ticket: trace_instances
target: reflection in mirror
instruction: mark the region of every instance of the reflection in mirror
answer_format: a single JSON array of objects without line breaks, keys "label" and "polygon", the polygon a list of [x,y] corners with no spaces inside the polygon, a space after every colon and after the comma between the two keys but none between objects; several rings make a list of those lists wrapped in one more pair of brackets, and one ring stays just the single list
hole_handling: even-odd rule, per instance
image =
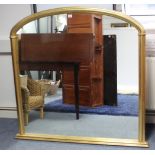
[{"label": "reflection in mirror", "polygon": [[66,30],[67,20],[67,15],[65,14],[59,14],[61,15],[56,15],[45,17],[39,19],[26,24],[27,25],[25,25],[17,32],[18,34],[25,33],[60,33]]},{"label": "reflection in mirror", "polygon": [[[58,41],[60,44],[57,34],[61,37],[70,34],[80,34],[91,33],[94,37],[93,57],[92,62],[81,62],[79,72],[79,83],[80,105],[80,117],[78,121],[75,117],[75,105],[74,87],[73,83],[74,79],[72,67],[55,70],[51,67],[43,67],[46,63],[39,62],[40,66],[34,65],[34,62],[25,64],[20,63],[20,73],[23,107],[26,133],[36,133],[58,135],[90,137],[118,138],[131,139],[138,139],[138,107],[139,97],[138,56],[138,34],[137,30],[121,20],[112,17],[88,14],[73,13],[68,15],[64,14],[45,17],[27,24],[17,33],[22,35],[25,33],[29,34],[38,33],[42,42],[46,41],[42,34],[50,34],[53,41],[51,41],[51,46],[55,46]],[[35,42],[30,46],[34,46],[36,51],[39,45]],[[73,44],[74,39],[66,48]],[[62,41],[60,46],[64,47]],[[46,48],[44,52],[46,53],[48,49]],[[85,47],[86,52],[89,50]],[[79,45],[82,49],[84,47]],[[23,56],[21,49],[21,56]],[[44,54],[40,57],[43,58]],[[38,50],[38,56],[40,51]]]}]

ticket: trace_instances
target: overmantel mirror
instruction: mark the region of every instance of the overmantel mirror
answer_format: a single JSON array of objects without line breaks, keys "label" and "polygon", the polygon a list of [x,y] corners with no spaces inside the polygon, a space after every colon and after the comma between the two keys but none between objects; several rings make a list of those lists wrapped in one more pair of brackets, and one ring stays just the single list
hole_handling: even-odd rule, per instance
[{"label": "overmantel mirror", "polygon": [[16,137],[20,139],[25,139],[54,141],[82,143],[147,147],[149,146],[145,139],[145,32],[143,27],[134,19],[122,13],[113,11],[93,8],[69,7],[46,10],[36,13],[21,20],[12,28],[10,36],[11,40],[17,103],[19,126],[19,132]]}]

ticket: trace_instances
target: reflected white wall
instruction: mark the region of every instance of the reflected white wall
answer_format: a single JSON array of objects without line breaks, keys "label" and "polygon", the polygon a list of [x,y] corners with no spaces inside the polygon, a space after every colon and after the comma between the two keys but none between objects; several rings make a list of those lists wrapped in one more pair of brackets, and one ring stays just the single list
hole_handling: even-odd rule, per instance
[{"label": "reflected white wall", "polygon": [[138,58],[139,60],[138,53],[138,31],[133,28],[127,27],[129,28],[116,28],[104,29],[104,35],[112,35],[112,34],[116,35],[117,47],[117,80],[118,92],[125,93],[138,93],[139,82],[138,71],[139,73]]}]

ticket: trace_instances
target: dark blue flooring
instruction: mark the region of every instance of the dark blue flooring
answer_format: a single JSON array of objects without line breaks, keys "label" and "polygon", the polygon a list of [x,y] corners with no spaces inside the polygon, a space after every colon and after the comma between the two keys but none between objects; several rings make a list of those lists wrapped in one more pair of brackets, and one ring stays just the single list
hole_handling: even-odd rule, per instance
[{"label": "dark blue flooring", "polygon": [[[118,96],[117,94],[117,99],[118,105],[116,106],[111,106],[107,105],[95,107],[90,107],[80,106],[80,113],[91,114],[109,115],[132,116],[138,116],[138,96],[136,95],[131,95],[119,94]],[[46,104],[45,103],[44,111],[59,112],[75,112],[75,107],[74,105],[64,104],[62,100],[63,99],[58,99],[60,100],[53,101]]]}]

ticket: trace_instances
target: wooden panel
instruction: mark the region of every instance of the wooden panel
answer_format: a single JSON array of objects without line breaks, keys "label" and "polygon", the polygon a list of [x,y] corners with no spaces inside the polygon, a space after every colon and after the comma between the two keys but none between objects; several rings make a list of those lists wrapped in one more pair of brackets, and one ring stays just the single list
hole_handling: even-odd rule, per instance
[{"label": "wooden panel", "polygon": [[75,14],[70,14],[69,13],[67,22],[68,26],[68,33],[93,33],[92,24],[92,19],[93,15],[87,14],[73,13]]},{"label": "wooden panel", "polygon": [[70,28],[69,31],[71,33],[92,33],[91,29],[89,28]]},{"label": "wooden panel", "polygon": [[[79,101],[80,105],[87,106],[91,106],[90,101],[90,88],[88,87],[80,86],[79,91],[80,103]],[[62,85],[64,86],[63,93],[64,93],[63,102],[69,104],[73,104],[75,103],[74,90],[74,86],[72,85]]]},{"label": "wooden panel", "polygon": [[80,97],[80,105],[87,106],[91,106],[91,102],[90,89],[91,88],[87,87],[82,86],[84,87],[80,86],[80,93],[79,91]]},{"label": "wooden panel", "polygon": [[104,90],[105,94],[104,101],[106,105],[117,105],[117,59],[116,42],[116,35],[106,35],[102,36],[104,37]]},{"label": "wooden panel", "polygon": [[74,90],[74,85],[67,85],[63,84],[63,102],[69,104],[74,104],[75,103]]},{"label": "wooden panel", "polygon": [[[90,68],[87,66],[80,66],[79,73],[79,85],[90,85]],[[63,83],[66,84],[73,84],[74,82],[74,80],[73,67],[68,67],[70,68],[64,68],[63,73]]]},{"label": "wooden panel", "polygon": [[74,14],[68,14],[68,18],[67,22],[68,28],[68,33],[92,33],[92,15],[88,14],[72,13]]},{"label": "wooden panel", "polygon": [[89,87],[90,83],[90,68],[88,67],[84,67],[86,68],[82,67],[84,68],[80,67],[79,76],[79,84],[82,85],[88,85]]},{"label": "wooden panel", "polygon": [[100,106],[104,105],[103,98],[103,86],[102,79],[95,79],[92,83],[91,87],[92,91],[91,90],[92,102],[92,106]]},{"label": "wooden panel", "polygon": [[90,61],[92,58],[93,42],[93,35],[91,34],[22,34],[21,37],[21,49],[20,54],[22,63],[23,62],[73,62]]},{"label": "wooden panel", "polygon": [[65,84],[69,84],[73,85],[74,81],[74,76],[73,67],[69,67],[71,68],[64,68],[63,71],[63,75],[62,76],[64,85]]},{"label": "wooden panel", "polygon": [[[81,62],[80,66],[79,75],[79,86],[80,88],[84,88],[86,87],[90,89],[82,89],[80,90],[80,94],[82,97],[83,102],[81,103],[80,101],[80,105],[91,106],[98,106],[103,105],[103,54],[102,27],[102,16],[100,16],[93,14],[86,14],[74,13],[68,15],[67,24],[67,32],[70,33],[86,33],[84,34],[90,33],[94,35],[96,50],[95,48],[91,49],[93,50],[93,58],[91,62],[84,62],[86,61]],[[62,79],[64,80],[64,89],[66,89],[68,85],[72,85],[73,81],[72,82],[73,69],[72,71],[70,70],[69,72],[64,70],[63,75],[66,78]],[[64,93],[64,97],[65,99],[66,97],[66,104],[67,102],[67,96],[65,96],[68,92]]]},{"label": "wooden panel", "polygon": [[[102,34],[103,34],[102,28],[103,28],[103,24],[102,24],[102,16],[100,16],[100,18],[96,18],[96,16],[94,18],[95,37],[96,37],[96,41],[98,43],[98,45],[102,45],[102,41],[103,41]],[[101,19],[100,19],[101,18]]]}]

